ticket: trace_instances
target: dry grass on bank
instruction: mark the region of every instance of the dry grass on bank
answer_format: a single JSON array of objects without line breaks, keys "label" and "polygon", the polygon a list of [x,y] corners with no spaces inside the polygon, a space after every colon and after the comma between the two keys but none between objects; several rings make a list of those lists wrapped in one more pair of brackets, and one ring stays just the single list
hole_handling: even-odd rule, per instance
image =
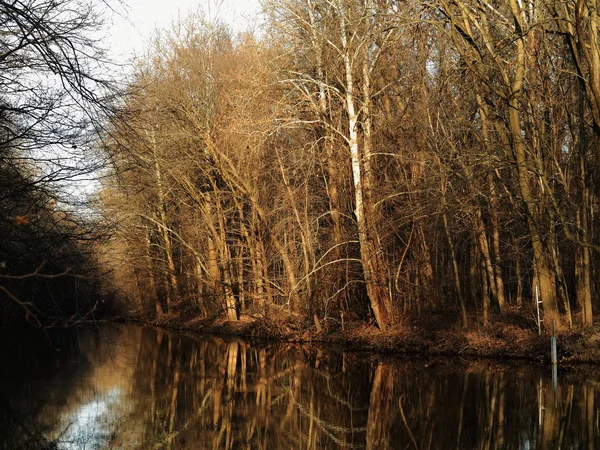
[{"label": "dry grass on bank", "polygon": [[[390,330],[382,332],[373,323],[357,320],[346,321],[342,329],[341,322],[321,321],[318,327],[314,321],[280,312],[269,317],[242,315],[239,321],[230,321],[221,316],[210,320],[172,315],[149,321],[141,320],[156,326],[213,334],[234,336],[252,339],[266,339],[290,342],[306,342],[332,344],[350,351],[367,351],[372,353],[477,357],[500,359],[522,359],[540,363],[548,361],[550,356],[550,335],[544,333],[540,336],[535,325],[526,316],[510,313],[497,318],[492,324],[485,326],[475,323],[465,330],[442,314],[408,318]],[[600,325],[583,331],[579,329],[563,330],[558,334],[558,348],[559,362],[564,364],[585,363],[600,364]]]}]

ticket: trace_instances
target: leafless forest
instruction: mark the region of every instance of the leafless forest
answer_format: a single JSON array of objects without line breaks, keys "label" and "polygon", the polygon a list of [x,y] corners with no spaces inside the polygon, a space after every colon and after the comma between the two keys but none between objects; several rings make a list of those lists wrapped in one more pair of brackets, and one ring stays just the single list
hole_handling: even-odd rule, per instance
[{"label": "leafless forest", "polygon": [[597,169],[600,138],[600,19],[595,1],[441,0],[400,2],[367,0],[285,0],[266,2],[267,25],[261,35],[233,35],[226,27],[192,15],[158,38],[141,64],[105,139],[105,150],[112,158],[112,172],[101,193],[102,209],[119,227],[104,251],[101,263],[111,269],[110,289],[122,304],[147,316],[184,313],[207,319],[221,314],[234,321],[244,314],[280,317],[321,327],[324,323],[339,325],[349,318],[371,319],[383,331],[410,317],[441,312],[461,324],[488,323],[517,308],[528,314],[537,291],[546,324],[553,320],[563,327],[592,325],[594,300],[598,296]]},{"label": "leafless forest", "polygon": [[[30,301],[21,285],[31,279],[62,279],[80,269],[102,284],[102,296],[125,313],[147,318],[173,316],[236,320],[249,316],[313,327],[339,328],[351,320],[370,321],[382,330],[392,329],[410,318],[441,315],[461,326],[490,323],[510,313],[529,318],[538,296],[545,326],[555,321],[559,328],[591,326],[599,292],[598,167],[600,144],[600,18],[597,0],[450,0],[266,0],[264,26],[255,33],[234,34],[227,26],[194,13],[159,35],[136,67],[133,80],[122,94],[107,101],[93,93],[101,83],[91,66],[64,63],[81,60],[91,44],[82,37],[95,18],[89,14],[74,24],[58,18],[53,30],[31,19],[31,33],[0,36],[0,85],[5,92],[0,108],[0,165],[2,228],[7,239],[1,250],[0,286],[6,310],[32,318],[41,308]],[[92,230],[71,211],[55,207],[49,179],[39,179],[25,160],[40,158],[32,149],[50,145],[98,153],[107,161],[94,209],[104,219],[102,231]],[[55,98],[34,90],[29,103],[39,109],[14,109],[28,58],[63,82]],[[64,112],[70,103],[105,113],[101,126],[85,115],[79,122]],[[44,253],[28,237],[42,232],[69,242],[50,240]],[[14,31],[33,16],[29,10],[0,25]],[[29,255],[17,269],[11,262],[14,254]],[[61,8],[55,1],[19,3]],[[93,139],[80,140],[81,130],[90,128]],[[49,264],[70,249],[65,261]],[[0,2],[2,10],[10,11],[11,2]]]}]

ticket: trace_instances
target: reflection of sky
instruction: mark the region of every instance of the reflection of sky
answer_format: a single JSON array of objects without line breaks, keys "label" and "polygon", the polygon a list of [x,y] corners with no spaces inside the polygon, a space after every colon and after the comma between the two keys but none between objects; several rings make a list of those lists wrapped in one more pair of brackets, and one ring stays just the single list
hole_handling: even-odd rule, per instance
[{"label": "reflection of sky", "polygon": [[89,402],[80,406],[79,409],[66,418],[66,429],[60,438],[60,449],[85,449],[104,448],[108,444],[112,434],[115,430],[121,417],[119,405],[122,399],[121,389],[117,387],[110,390],[104,395],[96,397]]},{"label": "reflection of sky", "polygon": [[[60,450],[81,450],[135,448],[139,439],[139,429],[133,416],[133,404],[130,395],[132,379],[142,331],[129,326],[112,335],[104,334],[98,340],[92,332],[82,332],[79,337],[79,348],[82,356],[76,364],[86,368],[78,371],[79,376],[73,381],[70,393],[64,403],[59,400],[55,403],[50,402],[46,415],[57,419],[50,422],[53,430],[47,436],[52,441],[56,441]],[[120,439],[117,443],[116,436]]]}]

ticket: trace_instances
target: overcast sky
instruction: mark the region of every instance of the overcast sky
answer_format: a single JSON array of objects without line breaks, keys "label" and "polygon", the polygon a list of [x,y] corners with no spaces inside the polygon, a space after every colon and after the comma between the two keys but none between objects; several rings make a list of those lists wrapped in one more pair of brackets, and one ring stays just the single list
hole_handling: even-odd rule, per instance
[{"label": "overcast sky", "polygon": [[206,12],[210,11],[211,17],[216,17],[231,25],[234,31],[245,31],[257,18],[257,14],[260,8],[258,0],[121,0],[121,5],[114,3],[116,13],[110,15],[109,25],[109,43],[112,55],[120,60],[119,62],[124,62],[135,54],[139,55],[143,53],[156,29],[168,28],[180,16],[185,16],[187,12],[201,10]]}]

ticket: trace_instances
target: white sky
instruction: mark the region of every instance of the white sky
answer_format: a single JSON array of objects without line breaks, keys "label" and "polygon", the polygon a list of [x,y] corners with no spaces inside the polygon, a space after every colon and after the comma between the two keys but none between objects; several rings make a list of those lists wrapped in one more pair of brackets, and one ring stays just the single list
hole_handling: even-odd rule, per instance
[{"label": "white sky", "polygon": [[109,43],[113,57],[117,58],[119,62],[124,62],[130,59],[134,54],[141,55],[146,48],[156,29],[168,29],[179,16],[184,17],[187,12],[201,10],[205,12],[208,17],[217,18],[231,25],[235,32],[247,30],[257,18],[260,9],[259,0],[121,0],[121,4],[113,3],[116,13],[111,16],[108,25]]}]

